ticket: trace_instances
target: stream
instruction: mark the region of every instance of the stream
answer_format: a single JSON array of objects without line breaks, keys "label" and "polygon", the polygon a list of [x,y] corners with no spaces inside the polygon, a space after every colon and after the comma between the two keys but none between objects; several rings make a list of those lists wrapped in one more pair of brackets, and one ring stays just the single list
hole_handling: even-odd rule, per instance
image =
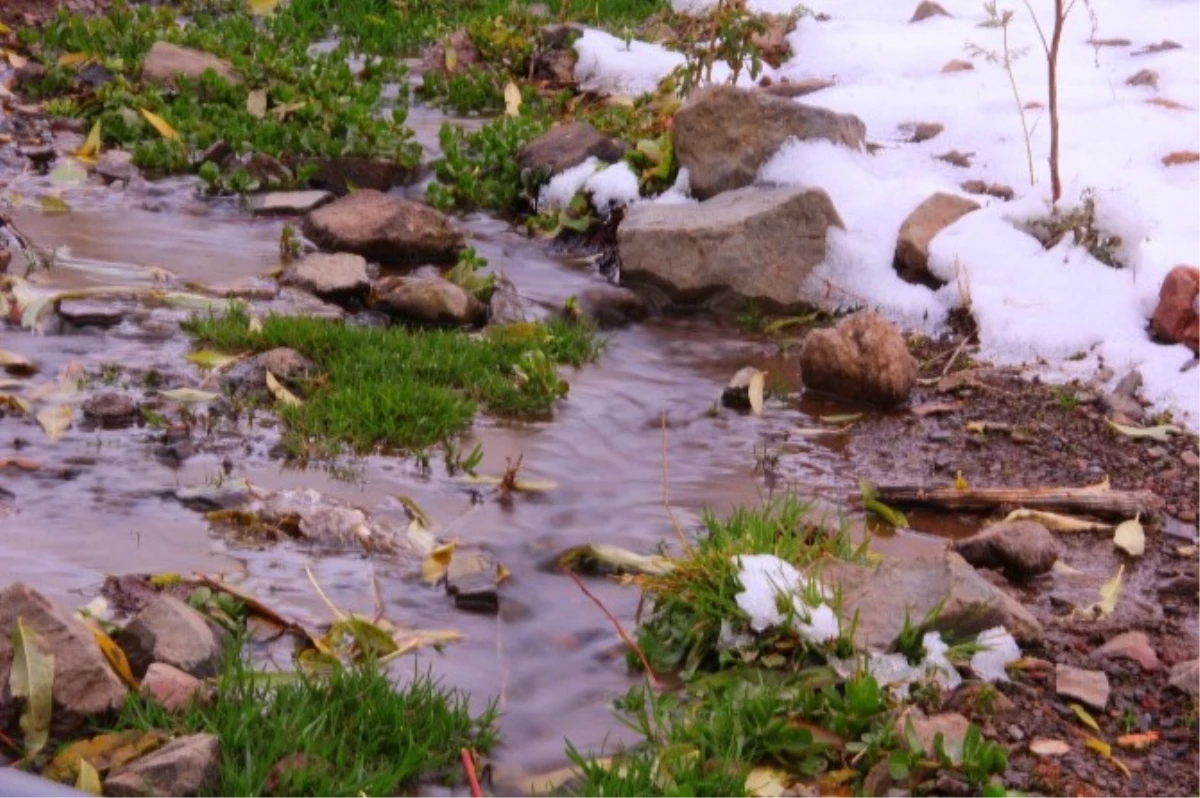
[{"label": "stream", "polygon": [[[479,473],[499,474],[508,458],[523,457],[523,476],[557,482],[549,493],[519,495],[511,504],[474,501],[471,488],[445,474],[438,455],[425,475],[412,460],[370,456],[354,463],[354,480],[337,479],[322,470],[290,470],[269,455],[278,432],[262,417],[247,434],[213,442],[180,461],[157,455],[159,432],[142,426],[113,430],[90,429],[77,411],[73,427],[52,444],[31,417],[0,418],[0,458],[21,457],[41,463],[39,472],[4,471],[0,483],[0,585],[23,580],[67,606],[80,606],[96,595],[107,574],[172,572],[220,574],[279,610],[313,626],[330,622],[329,611],[304,575],[307,564],[338,608],[373,614],[372,577],[379,583],[385,617],[397,625],[460,631],[465,639],[439,653],[426,649],[393,665],[397,672],[429,669],[445,683],[470,691],[477,708],[493,697],[500,703],[503,743],[493,756],[497,789],[526,793],[530,777],[565,765],[565,740],[584,750],[615,746],[626,733],[609,707],[632,683],[615,630],[589,599],[547,563],[570,546],[596,542],[647,552],[676,538],[663,504],[662,418],[666,417],[670,500],[683,527],[695,529],[705,508],[719,514],[758,501],[769,491],[757,463],[765,447],[781,453],[774,484],[827,500],[834,513],[870,466],[838,440],[813,440],[787,434],[838,408],[793,400],[771,400],[763,418],[714,407],[729,376],[745,365],[762,367],[794,391],[796,368],[772,341],[744,336],[732,325],[701,316],[661,318],[607,334],[607,346],[597,363],[563,373],[571,389],[549,420],[521,423],[480,416],[464,442],[464,451],[478,442],[485,452]],[[40,248],[60,250],[54,266],[35,280],[54,289],[106,285],[147,285],[167,269],[174,285],[219,288],[244,283],[279,266],[278,241],[284,220],[253,218],[230,200],[204,201],[187,178],[113,189],[92,184],[64,187],[27,173],[10,190],[24,199],[13,220]],[[313,488],[403,523],[401,496],[411,497],[439,524],[434,533],[489,552],[511,571],[497,617],[459,611],[442,588],[423,585],[418,564],[373,561],[358,553],[319,555],[298,545],[238,546],[210,533],[203,516],[162,495],[176,488],[213,484],[231,462],[230,478],[245,478],[262,489]],[[199,386],[203,372],[183,360],[190,343],[177,326],[184,310],[137,310],[109,330],[87,326],[35,334],[8,326],[1,347],[31,358],[44,382],[73,361],[95,376],[108,363],[168,374],[172,385]],[[486,215],[462,219],[478,252],[536,306],[553,306],[601,278],[585,259],[564,255]],[[627,627],[633,628],[638,591],[594,578],[590,588]],[[943,545],[936,535],[904,532],[877,539],[884,552],[930,551]],[[44,214],[35,198],[59,190],[70,213]],[[953,535],[970,530],[944,518],[928,520],[927,531]],[[427,147],[437,125],[416,125]],[[139,401],[148,391],[135,383],[127,389]]]}]

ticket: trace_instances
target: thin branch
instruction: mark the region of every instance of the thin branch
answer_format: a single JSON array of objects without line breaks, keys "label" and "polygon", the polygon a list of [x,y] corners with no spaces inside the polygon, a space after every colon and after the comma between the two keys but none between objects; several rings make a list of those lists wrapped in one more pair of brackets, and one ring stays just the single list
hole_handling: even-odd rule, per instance
[{"label": "thin branch", "polygon": [[612,624],[623,641],[637,655],[644,669],[651,687],[655,692],[660,689],[658,680],[644,653],[634,640],[628,635],[620,622],[591,591],[587,588],[579,577],[574,572],[567,569],[562,570],[572,579],[579,588],[604,614]]},{"label": "thin branch", "polygon": [[460,750],[461,757],[473,798],[483,798],[483,793],[477,777],[473,758],[470,751],[465,747]]},{"label": "thin branch", "polygon": [[1044,49],[1045,54],[1049,59],[1050,52],[1050,48],[1038,18],[1031,5],[1029,0],[1024,0],[1024,3],[1034,24]]},{"label": "thin branch", "polygon": [[954,351],[949,360],[943,369],[941,376],[946,377],[958,358],[963,351],[970,339],[970,335],[964,335],[963,339]]},{"label": "thin branch", "polygon": [[661,415],[662,455],[662,496],[663,504],[670,519],[677,537],[685,552],[691,553],[692,549],[669,501],[668,486],[667,430],[666,419],[666,411],[664,410]]}]

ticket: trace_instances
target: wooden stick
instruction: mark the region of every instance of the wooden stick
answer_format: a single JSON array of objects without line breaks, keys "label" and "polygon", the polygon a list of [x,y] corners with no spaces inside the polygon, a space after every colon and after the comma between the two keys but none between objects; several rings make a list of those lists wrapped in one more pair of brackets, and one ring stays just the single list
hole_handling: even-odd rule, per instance
[{"label": "wooden stick", "polygon": [[460,750],[462,760],[473,798],[483,798],[483,793],[478,781],[473,759],[470,751],[465,747]]},{"label": "wooden stick", "polygon": [[1011,505],[1044,510],[1088,513],[1104,517],[1131,518],[1139,513],[1149,516],[1161,510],[1163,502],[1160,497],[1149,491],[1098,490],[1086,488],[1049,487],[1041,488],[970,488],[963,491],[953,487],[937,488],[903,485],[878,485],[875,496],[881,501],[891,504],[929,506],[952,510],[987,511],[1002,505]]}]

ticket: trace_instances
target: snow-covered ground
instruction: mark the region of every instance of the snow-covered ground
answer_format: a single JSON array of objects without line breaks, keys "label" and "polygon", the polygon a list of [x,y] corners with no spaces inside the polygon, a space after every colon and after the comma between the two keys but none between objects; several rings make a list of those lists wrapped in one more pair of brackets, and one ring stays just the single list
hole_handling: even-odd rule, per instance
[{"label": "snow-covered ground", "polygon": [[[1121,236],[1128,269],[1114,270],[1068,243],[1047,251],[1012,222],[1047,214],[1050,196],[1046,61],[1034,22],[1023,2],[1000,0],[1000,8],[1013,10],[1009,47],[1019,55],[1012,67],[1022,104],[1040,104],[1023,112],[1032,132],[1035,181],[1032,185],[1019,112],[1007,72],[974,49],[1002,52],[1001,30],[979,26],[987,17],[980,0],[942,0],[949,14],[909,24],[916,3],[813,0],[789,39],[794,56],[777,70],[765,70],[772,79],[829,78],[837,84],[801,100],[862,118],[870,141],[884,146],[873,155],[841,149],[826,142],[790,142],[760,170],[764,181],[820,186],[830,194],[847,227],[830,233],[826,262],[810,278],[811,299],[827,307],[872,306],[909,328],[937,331],[952,308],[968,303],[979,323],[983,358],[1004,364],[1031,363],[1047,378],[1093,377],[1100,359],[1120,377],[1132,367],[1142,370],[1145,396],[1195,430],[1200,419],[1200,380],[1195,369],[1179,371],[1193,356],[1186,347],[1154,344],[1145,332],[1164,276],[1175,264],[1196,264],[1200,253],[1200,164],[1165,166],[1161,160],[1171,152],[1200,150],[1199,4],[1192,0],[1079,0],[1068,21],[1059,58],[1062,206],[1076,205],[1085,189],[1094,192],[1101,227]],[[891,267],[897,230],[907,215],[934,191],[957,192],[967,178],[1005,184],[1017,192],[1013,203],[974,197],[986,205],[940,233],[931,246],[931,270],[949,283],[938,293],[900,281]],[[650,90],[683,59],[660,46],[589,31],[577,41],[577,73],[586,88],[628,95]],[[902,124],[940,122],[946,129],[933,140],[911,145]],[[933,158],[951,149],[973,154],[971,167],[963,170]],[[1145,68],[1159,73],[1158,88],[1126,85],[1128,77]],[[754,11],[788,12],[794,4],[778,0],[749,0]],[[1053,13],[1052,0],[1031,0],[1048,35]],[[973,70],[943,73],[943,66],[955,58],[973,62]],[[1182,47],[1143,55],[1136,52],[1167,39]],[[1088,40],[1130,39],[1130,46],[1093,46]]]}]

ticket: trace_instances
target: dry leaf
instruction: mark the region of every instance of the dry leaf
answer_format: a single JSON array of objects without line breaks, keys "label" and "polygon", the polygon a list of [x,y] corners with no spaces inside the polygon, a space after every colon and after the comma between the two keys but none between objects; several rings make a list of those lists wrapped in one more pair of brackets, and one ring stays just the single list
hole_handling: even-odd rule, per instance
[{"label": "dry leaf", "polygon": [[124,651],[117,645],[96,620],[89,618],[84,621],[91,630],[101,651],[112,669],[131,690],[136,691],[139,686],[137,679],[133,675]]},{"label": "dry leaf", "polygon": [[1159,733],[1155,731],[1129,734],[1123,735],[1117,738],[1117,745],[1121,748],[1140,751],[1144,750],[1154,743],[1158,741],[1160,737]]},{"label": "dry leaf", "polygon": [[180,141],[180,137],[177,131],[163,118],[145,108],[139,109],[141,114],[162,137],[176,141]]},{"label": "dry leaf", "polygon": [[57,442],[71,425],[73,408],[69,405],[59,405],[44,408],[36,414],[36,419],[42,427],[50,441]]},{"label": "dry leaf", "polygon": [[1123,762],[1112,756],[1111,747],[1108,743],[1094,737],[1088,736],[1086,743],[1086,747],[1110,762],[1128,778],[1131,774]]},{"label": "dry leaf", "polygon": [[1102,620],[1112,614],[1116,605],[1122,588],[1124,565],[1120,565],[1116,575],[1099,589],[1100,601],[1085,608],[1077,608],[1072,612],[1072,617],[1081,618],[1087,620]]},{"label": "dry leaf", "polygon": [[453,540],[432,549],[422,562],[422,572],[424,580],[429,584],[436,584],[444,578],[454,554],[456,544]]},{"label": "dry leaf", "polygon": [[79,760],[79,772],[75,784],[75,788],[80,791],[98,796],[102,794],[102,787],[99,774],[95,768],[85,759]]},{"label": "dry leaf", "polygon": [[261,89],[256,89],[249,92],[247,99],[246,110],[253,116],[260,119],[265,116],[267,108],[267,95],[265,90]]},{"label": "dry leaf", "polygon": [[506,115],[511,116],[515,116],[519,115],[522,101],[520,89],[514,82],[510,81],[506,85],[504,90],[505,110]]},{"label": "dry leaf", "polygon": [[18,70],[27,65],[28,59],[12,51],[7,51],[7,59],[12,68]]},{"label": "dry leaf", "polygon": [[1177,151],[1168,154],[1162,158],[1162,163],[1166,166],[1174,166],[1194,163],[1200,161],[1200,153],[1192,151]]},{"label": "dry leaf", "polygon": [[101,133],[101,121],[97,119],[79,150],[75,153],[75,157],[89,163],[94,162],[98,157],[101,151],[102,138]]},{"label": "dry leaf", "polygon": [[815,438],[834,437],[846,434],[852,429],[853,424],[847,424],[840,427],[798,428],[791,431],[790,435],[806,438]]},{"label": "dry leaf", "polygon": [[1060,559],[1055,561],[1051,569],[1053,572],[1072,576],[1082,575],[1084,572],[1071,566]]},{"label": "dry leaf", "polygon": [[1071,751],[1070,745],[1064,741],[1056,739],[1049,739],[1039,738],[1030,742],[1029,749],[1031,753],[1041,756],[1061,756],[1065,755]]},{"label": "dry leaf", "polygon": [[1082,723],[1096,732],[1101,734],[1101,730],[1096,720],[1078,703],[1070,703],[1068,706],[1076,716]]},{"label": "dry leaf", "polygon": [[1144,101],[1148,104],[1171,110],[1190,110],[1189,106],[1183,104],[1166,98],[1154,97]]},{"label": "dry leaf", "polygon": [[59,66],[68,67],[79,65],[88,60],[89,57],[86,53],[78,52],[64,54],[58,58],[57,62]]},{"label": "dry leaf", "polygon": [[969,483],[962,474],[961,470],[956,472],[956,475],[954,481],[954,488],[958,491],[966,491],[970,489]]},{"label": "dry leaf", "polygon": [[270,370],[266,370],[265,375],[266,385],[277,401],[286,406],[297,407],[302,406],[302,401],[280,383]]},{"label": "dry leaf", "polygon": [[1177,426],[1165,424],[1145,428],[1119,424],[1106,418],[1106,424],[1115,431],[1124,436],[1136,439],[1148,438],[1160,442],[1168,442],[1171,434],[1181,434],[1182,430]]},{"label": "dry leaf", "polygon": [[223,367],[239,359],[237,356],[228,355],[210,350],[198,350],[190,353],[184,357],[189,361],[205,369],[214,369]]},{"label": "dry leaf", "polygon": [[159,391],[159,395],[177,402],[187,403],[185,404],[208,402],[219,398],[219,394],[191,388],[181,388],[164,391]]},{"label": "dry leaf", "polygon": [[769,766],[759,766],[754,768],[747,774],[745,782],[745,790],[747,795],[753,798],[778,798],[784,795],[792,780],[789,772],[781,768]]},{"label": "dry leaf", "polygon": [[12,645],[12,663],[8,686],[14,698],[24,698],[24,707],[19,723],[23,736],[25,757],[33,757],[48,743],[52,709],[52,695],[55,667],[54,655],[45,652],[35,631],[25,626],[23,620],[19,616],[13,632]]},{"label": "dry leaf", "polygon": [[5,350],[0,350],[0,367],[10,374],[26,376],[34,374],[37,370],[33,362],[24,356],[17,353]]},{"label": "dry leaf", "polygon": [[1145,551],[1145,532],[1139,521],[1140,514],[1136,518],[1125,521],[1118,525],[1115,531],[1113,541],[1114,545],[1134,557],[1141,557]]},{"label": "dry leaf", "polygon": [[748,397],[752,413],[756,415],[761,415],[764,407],[764,397],[766,372],[756,370],[751,376],[748,385]]},{"label": "dry leaf", "polygon": [[1013,511],[1005,517],[1004,521],[1028,520],[1037,522],[1051,531],[1060,532],[1109,531],[1113,528],[1111,524],[1098,521],[1088,520],[1051,512],[1021,508]]}]

